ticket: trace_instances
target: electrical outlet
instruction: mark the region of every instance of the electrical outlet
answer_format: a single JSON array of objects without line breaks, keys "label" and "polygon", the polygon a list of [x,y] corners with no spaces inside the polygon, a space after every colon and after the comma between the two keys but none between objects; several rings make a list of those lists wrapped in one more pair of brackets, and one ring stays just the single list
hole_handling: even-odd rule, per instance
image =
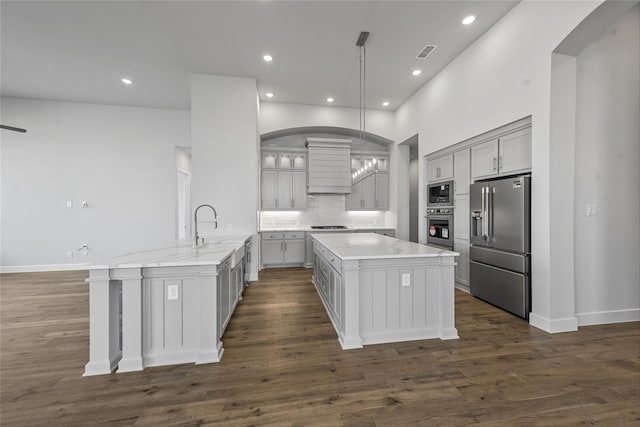
[{"label": "electrical outlet", "polygon": [[402,276],[402,285],[403,287],[407,287],[411,285],[411,277],[410,273],[403,273]]},{"label": "electrical outlet", "polygon": [[88,258],[89,256],[88,248],[86,251],[85,249],[82,253],[82,257],[84,258]]},{"label": "electrical outlet", "polygon": [[167,286],[167,299],[170,300],[178,300],[179,298],[179,292],[178,285],[171,285]]},{"label": "electrical outlet", "polygon": [[232,228],[232,224],[227,224],[227,231],[232,231],[233,227]]},{"label": "electrical outlet", "polygon": [[586,215],[589,216],[597,216],[598,214],[598,208],[597,204],[587,204],[586,209]]},{"label": "electrical outlet", "polygon": [[67,254],[67,258],[73,258],[74,256],[74,252],[72,251],[68,251]]},{"label": "electrical outlet", "polygon": [[66,203],[66,207],[68,208],[72,208],[73,206],[73,201],[69,200],[67,200]]}]

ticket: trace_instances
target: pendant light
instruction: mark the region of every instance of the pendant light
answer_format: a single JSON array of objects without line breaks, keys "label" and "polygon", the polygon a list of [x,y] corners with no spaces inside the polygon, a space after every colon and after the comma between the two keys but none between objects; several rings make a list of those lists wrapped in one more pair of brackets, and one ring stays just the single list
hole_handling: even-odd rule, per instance
[{"label": "pendant light", "polygon": [[366,86],[366,49],[365,44],[370,32],[361,32],[355,45],[359,47],[359,137],[361,141],[360,160],[360,168],[356,171],[352,173],[352,184],[356,184],[371,175],[377,172],[378,165],[375,157],[370,161],[365,161],[363,152],[366,133],[366,116],[365,112],[366,104],[365,92]]}]

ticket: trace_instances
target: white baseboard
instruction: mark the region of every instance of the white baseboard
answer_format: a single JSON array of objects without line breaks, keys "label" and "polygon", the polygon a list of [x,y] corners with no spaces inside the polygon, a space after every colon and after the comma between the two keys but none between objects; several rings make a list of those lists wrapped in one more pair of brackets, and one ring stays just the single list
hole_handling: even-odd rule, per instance
[{"label": "white baseboard", "polygon": [[577,313],[575,314],[578,319],[578,326],[584,326],[604,324],[628,322],[640,321],[640,308],[634,308],[636,309],[614,310],[597,312]]},{"label": "white baseboard", "polygon": [[85,263],[81,264],[59,264],[37,265],[6,266],[0,266],[0,273],[13,273],[36,272],[59,271],[67,271],[84,270],[88,270],[90,265],[89,263]]},{"label": "white baseboard", "polygon": [[534,313],[530,313],[529,320],[529,324],[548,333],[557,333],[577,331],[578,327],[578,319],[575,317],[571,317],[556,319],[549,319],[538,315]]}]

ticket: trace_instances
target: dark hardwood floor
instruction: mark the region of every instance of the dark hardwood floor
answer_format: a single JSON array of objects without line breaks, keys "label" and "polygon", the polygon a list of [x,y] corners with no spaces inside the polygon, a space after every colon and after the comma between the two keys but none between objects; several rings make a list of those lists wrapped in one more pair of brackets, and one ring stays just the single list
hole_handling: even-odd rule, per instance
[{"label": "dark hardwood floor", "polygon": [[576,426],[581,425],[640,426],[640,324],[632,323],[585,327],[576,332],[551,335],[531,327],[525,322],[456,290],[456,324],[461,339],[449,341],[431,340],[369,346],[359,350],[341,351],[331,324],[310,280],[311,270],[300,269],[265,269],[246,291],[223,338],[225,352],[219,364],[147,368],[143,372],[81,377],[88,358],[88,289],[85,272],[9,274],[1,275],[0,422],[3,426],[100,425],[190,426],[209,425],[335,426],[340,425],[377,426]]}]

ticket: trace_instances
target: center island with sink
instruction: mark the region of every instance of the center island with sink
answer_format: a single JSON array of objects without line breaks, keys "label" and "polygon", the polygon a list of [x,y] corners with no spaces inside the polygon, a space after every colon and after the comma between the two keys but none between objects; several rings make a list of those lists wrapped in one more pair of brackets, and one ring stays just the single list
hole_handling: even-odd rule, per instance
[{"label": "center island with sink", "polygon": [[90,358],[85,367],[84,376],[108,374],[115,370],[119,372],[140,371],[146,367],[195,362],[197,364],[219,362],[223,352],[221,337],[246,285],[245,273],[251,254],[251,235],[220,236],[196,247],[189,241],[177,241],[158,248],[129,253],[112,259],[108,264],[91,266],[89,273],[90,340]]},{"label": "center island with sink", "polygon": [[445,339],[459,338],[454,323],[454,275],[455,257],[458,253],[372,233],[335,233],[331,234],[313,234],[313,282],[337,333],[339,342],[343,349],[360,348],[364,345],[436,338]]}]

